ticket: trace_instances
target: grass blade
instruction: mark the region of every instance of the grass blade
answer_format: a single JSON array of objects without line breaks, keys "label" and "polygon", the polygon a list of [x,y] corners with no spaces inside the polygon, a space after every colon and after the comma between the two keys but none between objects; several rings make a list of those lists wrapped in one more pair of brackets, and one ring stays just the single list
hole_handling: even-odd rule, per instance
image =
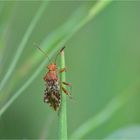
[{"label": "grass blade", "polygon": [[42,62],[40,66],[34,73],[26,82],[19,90],[18,89],[16,93],[15,91],[15,93],[6,103],[0,110],[0,117],[7,109],[17,98],[26,88],[27,90],[27,88],[34,80],[37,76],[42,70],[42,69],[45,65],[47,61],[46,60]]},{"label": "grass blade", "polygon": [[77,129],[76,130],[71,136],[70,138],[73,139],[80,139],[84,137],[86,135],[92,131],[96,130],[95,129],[103,124],[109,120],[119,109],[131,99],[132,99],[132,98],[135,94],[139,92],[138,87],[139,89],[140,83],[140,79],[137,80],[133,83],[135,84],[133,84],[128,88],[116,97],[109,102],[103,110],[91,118]]},{"label": "grass blade", "polygon": [[[85,7],[84,6],[79,8],[72,16],[69,20],[56,30],[50,34],[50,35],[45,38],[41,45],[42,49],[43,48],[47,53],[49,49],[53,49],[53,51],[58,52],[65,43],[78,31],[84,26],[98,15],[108,4],[112,2],[112,0],[106,0],[108,1],[101,0],[95,4],[91,5],[89,9],[88,9]],[[38,54],[38,52],[34,54],[31,59],[34,60],[35,60],[39,59]]]},{"label": "grass blade", "polygon": [[10,65],[6,74],[0,84],[0,92],[2,89],[3,88],[10,77],[15,68],[18,61],[23,51],[30,36],[32,32],[35,27],[41,16],[45,10],[47,5],[48,5],[48,1],[44,1],[41,5],[39,9],[35,15],[27,30],[24,35],[20,44],[19,45],[19,46],[16,52],[12,62],[11,61],[11,65]]},{"label": "grass blade", "polygon": [[[66,96],[63,92],[62,90],[61,92],[61,103],[59,113],[58,132],[58,136],[60,140],[67,140],[67,114],[66,110],[67,112],[66,105]],[[61,69],[65,68],[65,58],[64,51],[62,51],[61,54]],[[66,76],[64,71],[62,74],[61,72],[61,81],[66,81]]]}]

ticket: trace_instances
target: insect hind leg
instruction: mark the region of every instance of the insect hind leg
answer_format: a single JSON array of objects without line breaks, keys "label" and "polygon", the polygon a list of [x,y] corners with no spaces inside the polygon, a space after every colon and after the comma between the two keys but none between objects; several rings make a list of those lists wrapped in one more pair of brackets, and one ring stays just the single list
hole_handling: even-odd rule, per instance
[{"label": "insect hind leg", "polygon": [[67,86],[70,87],[70,96],[72,92],[72,85],[71,84],[66,82],[62,82],[62,84]]},{"label": "insect hind leg", "polygon": [[62,91],[72,99],[72,97],[70,93],[61,85]]}]

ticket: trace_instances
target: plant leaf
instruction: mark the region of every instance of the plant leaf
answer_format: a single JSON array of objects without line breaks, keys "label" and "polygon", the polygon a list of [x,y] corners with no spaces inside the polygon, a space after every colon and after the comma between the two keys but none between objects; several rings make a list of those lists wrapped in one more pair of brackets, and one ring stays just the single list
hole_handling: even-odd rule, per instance
[{"label": "plant leaf", "polygon": [[131,125],[133,126],[129,126],[122,128],[121,128],[117,130],[108,136],[107,137],[105,140],[110,140],[115,139],[122,140],[126,139],[127,140],[127,139],[136,140],[140,139],[140,125]]}]

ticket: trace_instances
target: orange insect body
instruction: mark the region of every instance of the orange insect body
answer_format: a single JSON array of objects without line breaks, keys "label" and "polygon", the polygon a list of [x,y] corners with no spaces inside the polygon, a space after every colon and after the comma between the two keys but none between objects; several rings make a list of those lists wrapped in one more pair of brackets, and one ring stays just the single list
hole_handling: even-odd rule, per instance
[{"label": "orange insect body", "polygon": [[57,72],[57,68],[56,64],[52,63],[53,64],[48,65],[49,72],[47,72],[46,77],[45,75],[44,79],[47,83],[48,80],[57,80],[58,79]]},{"label": "orange insect body", "polygon": [[44,81],[46,82],[46,87],[44,97],[44,102],[45,102],[49,103],[51,107],[53,107],[54,110],[57,110],[59,108],[60,104],[60,83],[58,79],[57,71],[57,67],[56,64],[52,63],[53,64],[48,65],[48,70],[49,70],[44,77]]}]

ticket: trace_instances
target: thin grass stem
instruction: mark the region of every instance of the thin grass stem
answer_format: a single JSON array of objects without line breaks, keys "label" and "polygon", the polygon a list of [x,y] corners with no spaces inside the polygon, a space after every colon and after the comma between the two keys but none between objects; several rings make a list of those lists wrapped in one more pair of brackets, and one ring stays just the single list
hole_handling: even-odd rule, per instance
[{"label": "thin grass stem", "polygon": [[48,1],[44,1],[44,3],[43,1],[39,9],[35,15],[29,26],[26,31],[19,45],[19,47],[18,47],[13,59],[9,67],[7,72],[6,73],[6,74],[0,84],[0,92],[2,89],[5,85],[12,74],[12,72],[13,72],[20,57],[24,49],[31,34],[37,23],[41,17],[41,16],[45,10],[47,5],[48,5]]},{"label": "thin grass stem", "polygon": [[[61,140],[67,140],[67,116],[66,101],[66,96],[61,89],[61,103],[59,111],[59,112],[58,116],[59,114],[58,127],[58,138]],[[65,58],[64,51],[62,51],[61,54],[61,62],[60,67],[61,69],[65,68]],[[61,72],[61,81],[66,81],[66,76],[64,71],[62,74]]]},{"label": "thin grass stem", "polygon": [[56,45],[63,42],[63,45],[67,43],[65,42],[68,40],[84,26],[93,19],[107,6],[113,1],[111,0],[101,0],[95,4],[91,5],[92,6],[88,9],[85,7],[81,7],[75,12],[74,13],[70,19],[66,22],[59,28],[47,37],[41,45],[43,48],[47,43],[48,48],[53,47],[51,46],[55,47],[55,51],[58,52],[61,48],[63,46],[59,45]]},{"label": "thin grass stem", "polygon": [[14,95],[10,98],[0,110],[0,118],[3,114],[8,108],[20,95],[24,90],[25,92],[25,88],[26,90],[30,84],[34,81],[37,76],[42,70],[42,69],[45,65],[47,61],[46,60],[42,62],[40,66],[31,76],[21,88],[18,88],[20,89],[16,91]]}]

